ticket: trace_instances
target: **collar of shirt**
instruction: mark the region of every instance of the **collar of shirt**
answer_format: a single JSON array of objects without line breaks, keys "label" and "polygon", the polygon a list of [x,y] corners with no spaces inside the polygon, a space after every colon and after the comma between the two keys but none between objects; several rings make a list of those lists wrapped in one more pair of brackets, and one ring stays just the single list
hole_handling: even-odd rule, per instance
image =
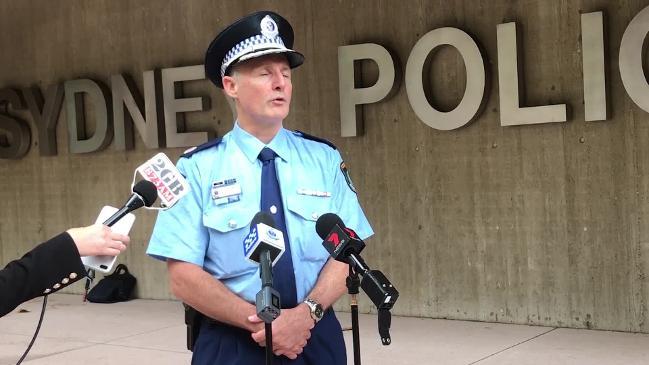
[{"label": "collar of shirt", "polygon": [[271,141],[266,145],[253,135],[241,128],[236,121],[234,127],[231,132],[234,141],[251,163],[255,163],[259,154],[264,147],[270,148],[283,160],[288,162],[290,154],[289,148],[288,137],[289,132],[282,127]]}]

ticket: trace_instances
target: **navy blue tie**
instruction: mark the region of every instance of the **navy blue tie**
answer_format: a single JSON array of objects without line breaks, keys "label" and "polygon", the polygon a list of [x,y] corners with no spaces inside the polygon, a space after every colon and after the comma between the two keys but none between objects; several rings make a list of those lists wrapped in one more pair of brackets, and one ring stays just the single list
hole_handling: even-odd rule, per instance
[{"label": "navy blue tie", "polygon": [[274,160],[277,155],[271,148],[264,147],[257,158],[262,162],[261,187],[261,211],[270,212],[274,219],[277,228],[283,232],[285,244],[285,250],[282,256],[273,268],[273,286],[280,294],[282,308],[294,308],[297,304],[297,297],[295,277],[289,241],[287,231],[283,205]]}]

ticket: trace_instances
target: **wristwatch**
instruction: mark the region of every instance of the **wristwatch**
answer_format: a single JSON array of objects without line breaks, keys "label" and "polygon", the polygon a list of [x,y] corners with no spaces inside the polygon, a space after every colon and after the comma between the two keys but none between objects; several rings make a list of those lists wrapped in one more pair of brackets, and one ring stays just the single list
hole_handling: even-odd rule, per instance
[{"label": "wristwatch", "polygon": [[316,323],[321,320],[324,314],[323,308],[322,308],[321,304],[314,300],[310,298],[306,298],[303,303],[305,303],[310,309],[310,314],[315,323]]}]

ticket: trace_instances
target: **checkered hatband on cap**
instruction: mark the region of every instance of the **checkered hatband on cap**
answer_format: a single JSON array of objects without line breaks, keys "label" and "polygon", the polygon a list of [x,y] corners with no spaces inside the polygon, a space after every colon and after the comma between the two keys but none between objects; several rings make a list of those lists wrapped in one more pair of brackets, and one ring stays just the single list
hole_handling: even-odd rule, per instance
[{"label": "checkered hatband on cap", "polygon": [[223,77],[228,67],[235,61],[244,55],[261,50],[270,49],[287,50],[282,39],[279,35],[273,38],[269,38],[261,34],[243,40],[233,47],[226,55],[223,60],[220,71],[221,77]]}]

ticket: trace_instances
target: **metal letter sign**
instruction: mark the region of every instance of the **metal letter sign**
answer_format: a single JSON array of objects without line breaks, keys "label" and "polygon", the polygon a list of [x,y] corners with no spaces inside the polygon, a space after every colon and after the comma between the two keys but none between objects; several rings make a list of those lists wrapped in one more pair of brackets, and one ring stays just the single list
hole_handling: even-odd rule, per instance
[{"label": "metal letter sign", "polygon": [[[468,34],[456,28],[445,27],[433,30],[424,35],[414,46],[407,61],[405,80],[408,98],[415,113],[422,122],[435,129],[442,130],[450,130],[460,128],[474,119],[483,103],[486,81],[485,71],[483,59],[477,44]],[[439,111],[429,104],[425,94],[422,76],[427,57],[436,48],[445,45],[450,45],[457,49],[464,61],[466,72],[466,88],[462,100],[456,108],[449,112]]]}]

